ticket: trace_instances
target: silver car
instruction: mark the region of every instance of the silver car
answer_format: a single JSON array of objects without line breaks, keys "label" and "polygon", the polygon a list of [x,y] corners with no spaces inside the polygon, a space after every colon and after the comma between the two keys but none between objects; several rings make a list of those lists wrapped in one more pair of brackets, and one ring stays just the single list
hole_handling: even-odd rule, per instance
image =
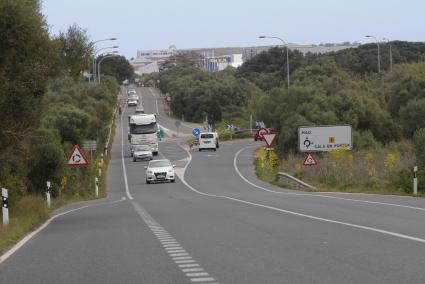
[{"label": "silver car", "polygon": [[146,172],[146,183],[149,184],[153,182],[159,182],[164,181],[175,182],[175,165],[172,165],[170,161],[166,159],[162,159],[164,160],[153,160],[149,162],[148,166],[145,166]]},{"label": "silver car", "polygon": [[133,161],[135,162],[138,160],[151,160],[153,159],[153,155],[151,149],[152,148],[148,145],[135,145],[133,148],[133,154],[132,152]]},{"label": "silver car", "polygon": [[144,113],[144,107],[141,105],[140,105],[136,107],[135,112],[137,114]]},{"label": "silver car", "polygon": [[129,99],[127,102],[127,105],[130,106],[137,106],[138,105],[138,101],[133,99]]}]

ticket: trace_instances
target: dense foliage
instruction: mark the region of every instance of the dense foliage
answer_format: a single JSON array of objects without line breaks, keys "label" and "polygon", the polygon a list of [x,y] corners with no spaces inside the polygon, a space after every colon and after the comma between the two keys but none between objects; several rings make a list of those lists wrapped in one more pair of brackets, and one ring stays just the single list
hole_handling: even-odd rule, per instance
[{"label": "dense foliage", "polygon": [[175,115],[179,117],[183,117],[188,120],[200,122],[207,116],[209,121],[214,123],[219,122],[222,118],[224,113],[232,113],[237,116],[250,97],[257,95],[260,90],[253,84],[243,78],[239,79],[233,76],[234,71],[230,69],[223,72],[213,74],[200,70],[195,67],[182,65],[172,68],[167,71],[160,73],[159,79],[160,81],[159,86],[162,92],[170,95],[171,99],[170,106]]},{"label": "dense foliage", "polygon": [[100,66],[101,76],[105,75],[115,77],[118,82],[120,83],[127,79],[130,80],[133,76],[134,72],[134,68],[124,56],[112,56],[102,60],[102,56],[97,58],[97,62],[102,61]]},{"label": "dense foliage", "polygon": [[[74,24],[56,37],[49,37],[48,27],[41,12],[39,0],[16,0],[12,1],[0,1],[0,158],[1,162],[0,173],[0,185],[9,189],[12,203],[28,191],[44,193],[47,179],[53,182],[55,191],[75,186],[75,181],[72,177],[73,173],[65,167],[66,156],[72,145],[80,143],[85,139],[97,140],[101,146],[105,139],[107,126],[111,119],[118,91],[118,86],[114,78],[108,77],[100,84],[89,84],[82,76],[83,71],[89,69],[92,46],[85,31]],[[83,170],[82,182],[85,177]]]}]

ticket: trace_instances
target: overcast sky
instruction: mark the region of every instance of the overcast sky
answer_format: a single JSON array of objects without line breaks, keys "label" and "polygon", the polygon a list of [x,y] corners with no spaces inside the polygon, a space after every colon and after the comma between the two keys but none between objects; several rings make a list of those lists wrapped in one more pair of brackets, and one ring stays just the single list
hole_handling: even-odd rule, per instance
[{"label": "overcast sky", "polygon": [[363,36],[368,33],[379,38],[387,37],[394,40],[425,41],[425,0],[255,0],[217,0],[213,1],[193,0],[123,0],[117,1],[95,0],[43,0],[43,12],[53,34],[63,31],[70,25],[74,23],[87,30],[91,39],[96,40],[108,37],[118,37],[119,52],[128,58],[135,57],[137,49],[165,49],[174,44],[178,48],[189,48],[264,45],[279,44],[273,40],[256,38],[262,34],[278,36],[291,43],[318,43],[354,41],[363,42],[370,41]]}]

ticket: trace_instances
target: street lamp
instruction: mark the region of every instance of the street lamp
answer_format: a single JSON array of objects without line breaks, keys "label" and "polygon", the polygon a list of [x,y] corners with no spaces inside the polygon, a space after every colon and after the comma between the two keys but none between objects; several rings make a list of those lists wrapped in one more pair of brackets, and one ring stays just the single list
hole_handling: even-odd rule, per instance
[{"label": "street lamp", "polygon": [[118,51],[114,51],[114,52],[104,54],[107,56],[102,57],[99,61],[97,65],[98,79],[99,84],[101,82],[100,71],[100,65],[104,59],[116,56],[119,56],[115,54],[119,52]]},{"label": "street lamp", "polygon": [[[94,51],[93,61],[93,65],[94,75],[96,75],[96,61],[96,57],[98,53],[99,52],[103,50],[110,49],[115,49],[120,47],[118,46],[108,46],[110,47],[106,47],[98,49]],[[94,77],[94,81],[96,81],[96,76]]]},{"label": "street lamp", "polygon": [[[92,48],[96,45],[94,44],[105,41],[115,41],[118,39],[114,37],[110,37],[112,38],[107,38],[99,40],[97,40],[93,42],[90,43],[90,47]],[[95,54],[93,54],[93,58],[92,67],[93,70],[92,75],[93,75],[93,79],[95,79]]]},{"label": "street lamp", "polygon": [[286,48],[286,55],[287,79],[287,85],[288,91],[289,93],[290,82],[290,78],[289,61],[289,49],[288,45],[282,38],[273,36],[269,36],[261,35],[261,36],[257,37],[261,39],[268,38],[277,39],[281,41]]},{"label": "street lamp", "polygon": [[392,48],[390,40],[387,38],[383,38],[384,41],[388,41],[387,42],[389,45],[389,49],[390,65],[390,72],[392,72],[393,63],[392,52]]},{"label": "street lamp", "polygon": [[367,35],[364,37],[371,38],[375,39],[377,45],[378,55],[378,73],[381,73],[380,60],[380,48],[379,43],[376,37],[371,35]]}]

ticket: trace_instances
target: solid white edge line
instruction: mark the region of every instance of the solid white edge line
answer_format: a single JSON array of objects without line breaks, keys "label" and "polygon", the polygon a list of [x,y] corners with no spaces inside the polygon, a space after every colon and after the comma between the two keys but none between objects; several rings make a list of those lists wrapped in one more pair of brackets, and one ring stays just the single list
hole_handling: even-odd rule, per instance
[{"label": "solid white edge line", "polygon": [[250,148],[259,147],[257,146],[248,146],[241,149],[235,154],[234,161],[234,168],[237,173],[241,178],[243,180],[247,183],[253,186],[264,191],[276,194],[284,195],[305,196],[318,197],[332,199],[364,203],[369,204],[389,206],[404,208],[422,211],[425,211],[425,208],[411,206],[392,203],[373,201],[364,200],[349,198],[339,197],[321,194],[300,193],[290,192],[281,192],[265,188],[250,181],[241,174],[237,165],[237,161],[240,154],[243,151]]},{"label": "solid white edge line", "polygon": [[129,200],[133,200],[133,198],[129,190],[129,189],[126,170],[124,156],[124,144],[123,125],[123,121],[122,117],[124,112],[127,107],[125,106],[123,111],[120,116],[121,135],[121,156],[124,179],[125,187],[126,194]]},{"label": "solid white edge line", "polygon": [[77,211],[88,208],[93,207],[105,205],[111,205],[120,202],[124,201],[126,199],[121,199],[114,201],[110,202],[106,202],[88,205],[83,206],[66,211],[55,215],[51,217],[47,220],[39,227],[34,231],[30,233],[27,235],[2,255],[0,257],[0,264],[2,263],[22,247],[31,239],[36,235],[39,233],[48,226],[51,222],[57,218],[68,214]]},{"label": "solid white edge line", "polygon": [[190,152],[185,149],[184,147],[180,146],[188,153],[189,157],[189,162],[186,164],[181,173],[176,172],[182,182],[192,191],[201,195],[211,197],[226,199],[245,204],[268,209],[279,212],[287,214],[301,217],[334,224],[342,225],[348,227],[360,229],[392,236],[399,238],[418,242],[425,243],[425,239],[420,238],[398,233],[371,227],[345,222],[319,217],[314,216],[293,211],[286,210],[275,207],[270,206],[252,202],[226,196],[222,195],[214,195],[201,192],[192,187],[185,179],[185,172],[187,168],[192,160],[192,156]]}]

